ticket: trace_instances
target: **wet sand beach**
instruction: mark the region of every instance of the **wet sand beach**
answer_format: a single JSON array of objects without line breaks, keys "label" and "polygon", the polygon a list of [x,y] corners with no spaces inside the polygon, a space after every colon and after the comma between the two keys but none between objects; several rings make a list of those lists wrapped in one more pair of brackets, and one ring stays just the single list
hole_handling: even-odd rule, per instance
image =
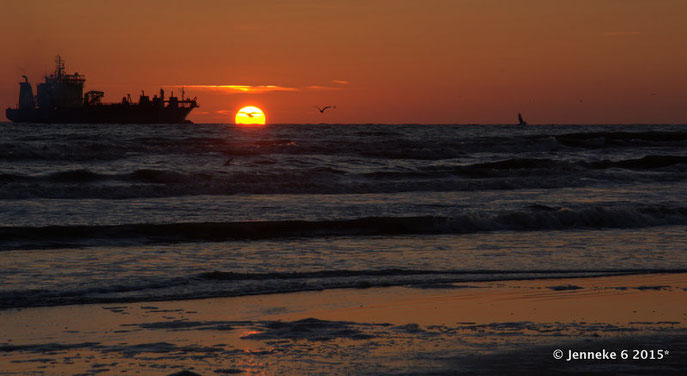
[{"label": "wet sand beach", "polygon": [[[678,374],[687,352],[687,273],[664,273],[585,278],[522,280],[402,287],[333,290],[225,298],[114,304],[96,304],[0,310],[0,360],[4,375],[133,374],[170,375],[184,370],[202,375],[233,374],[532,374],[537,372],[565,374]],[[627,349],[631,359],[566,361],[569,351],[595,352],[605,350],[618,353]],[[556,348],[565,352],[562,360],[552,359]],[[664,359],[640,359],[651,356],[657,357],[660,349]]]}]

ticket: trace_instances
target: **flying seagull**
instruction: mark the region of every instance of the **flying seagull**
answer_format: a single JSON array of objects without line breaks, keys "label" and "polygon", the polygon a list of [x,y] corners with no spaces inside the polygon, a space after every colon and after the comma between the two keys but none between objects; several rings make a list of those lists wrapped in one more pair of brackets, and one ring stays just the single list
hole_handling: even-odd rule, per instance
[{"label": "flying seagull", "polygon": [[248,115],[250,117],[255,117],[253,116],[260,113],[257,112],[245,112],[241,111],[240,113]]},{"label": "flying seagull", "polygon": [[327,109],[332,108],[332,109],[336,109],[336,106],[326,106],[322,108],[321,108],[317,106],[313,106],[318,109],[320,113],[324,113]]}]

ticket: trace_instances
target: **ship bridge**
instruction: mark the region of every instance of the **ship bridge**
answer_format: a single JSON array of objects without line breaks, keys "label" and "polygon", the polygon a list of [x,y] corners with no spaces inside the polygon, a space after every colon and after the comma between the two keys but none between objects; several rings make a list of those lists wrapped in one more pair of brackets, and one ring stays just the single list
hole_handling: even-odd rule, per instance
[{"label": "ship bridge", "polygon": [[60,56],[57,56],[55,60],[56,66],[55,72],[45,78],[45,82],[37,85],[37,101],[38,107],[45,108],[62,108],[79,107],[83,105],[83,89],[85,81],[85,76],[77,73],[71,74],[66,74],[64,62]]}]

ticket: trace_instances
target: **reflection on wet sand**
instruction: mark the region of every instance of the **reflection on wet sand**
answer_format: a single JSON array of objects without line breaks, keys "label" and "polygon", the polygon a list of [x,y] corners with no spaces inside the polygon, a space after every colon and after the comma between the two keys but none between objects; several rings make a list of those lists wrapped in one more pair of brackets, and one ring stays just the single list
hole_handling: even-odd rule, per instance
[{"label": "reflection on wet sand", "polygon": [[[169,375],[184,369],[203,375],[227,373],[264,374],[300,374],[326,371],[331,374],[344,374],[464,371],[469,374],[489,374],[499,364],[516,361],[515,351],[525,351],[533,360],[530,371],[542,367],[552,370],[593,371],[593,364],[587,363],[574,365],[551,362],[551,351],[557,346],[585,346],[589,348],[628,345],[645,347],[649,344],[668,346],[676,354],[685,347],[687,307],[674,302],[684,300],[687,287],[687,274],[676,273],[551,280],[487,282],[449,285],[438,288],[409,288],[401,287],[345,290],[185,301],[34,308],[0,311],[4,343],[0,343],[0,355],[6,374],[22,374],[33,371],[55,374],[142,372],[153,375]],[[670,374],[670,368],[679,360],[677,356],[640,369]],[[629,362],[624,367],[639,367],[638,363]],[[36,323],[29,328],[20,322]]]}]

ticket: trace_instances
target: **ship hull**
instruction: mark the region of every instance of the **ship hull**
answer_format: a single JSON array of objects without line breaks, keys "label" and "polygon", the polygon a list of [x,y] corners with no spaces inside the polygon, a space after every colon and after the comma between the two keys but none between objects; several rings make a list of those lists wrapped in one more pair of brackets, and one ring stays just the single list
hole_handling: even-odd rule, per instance
[{"label": "ship hull", "polygon": [[6,116],[11,122],[26,123],[117,123],[121,124],[132,123],[138,124],[175,123],[190,123],[186,118],[193,108],[189,107],[163,107],[159,108],[137,105],[113,105],[88,106],[73,108],[60,108],[54,109],[32,108],[26,109],[10,108],[6,109]]}]

